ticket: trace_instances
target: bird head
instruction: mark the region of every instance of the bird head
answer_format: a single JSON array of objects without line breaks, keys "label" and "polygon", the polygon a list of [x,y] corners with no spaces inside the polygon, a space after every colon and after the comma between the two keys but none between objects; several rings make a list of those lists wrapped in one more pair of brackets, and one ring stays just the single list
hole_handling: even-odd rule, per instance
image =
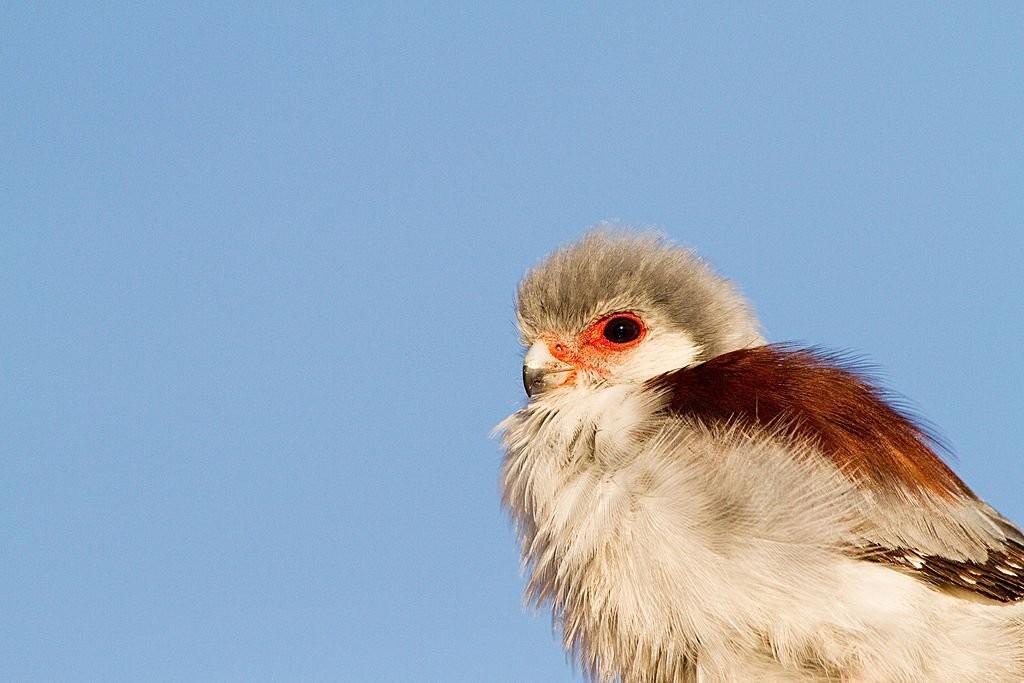
[{"label": "bird head", "polygon": [[663,373],[697,364],[726,352],[765,343],[749,306],[730,284],[689,251],[670,244],[657,234],[624,232],[599,227],[578,242],[558,250],[526,275],[519,288],[517,314],[523,344],[527,349],[522,373],[527,394],[532,398],[558,387],[642,382]]}]

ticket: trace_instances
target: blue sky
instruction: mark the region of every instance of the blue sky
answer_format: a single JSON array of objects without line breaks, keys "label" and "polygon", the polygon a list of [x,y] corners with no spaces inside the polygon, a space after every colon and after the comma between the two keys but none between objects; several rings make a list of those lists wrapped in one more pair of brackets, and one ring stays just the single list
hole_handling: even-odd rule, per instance
[{"label": "blue sky", "polygon": [[770,338],[857,352],[879,366],[886,383],[937,425],[959,455],[955,468],[983,497],[1023,524],[1024,272],[1024,12],[1018,4],[677,4],[449,5],[354,3],[275,5],[176,3],[7,4],[0,11],[0,232],[0,468],[0,678],[7,680],[118,680],[577,681],[551,632],[547,614],[524,611],[514,538],[498,503],[499,448],[488,432],[524,401],[511,299],[521,272],[601,219],[655,227],[700,252],[754,301]]}]

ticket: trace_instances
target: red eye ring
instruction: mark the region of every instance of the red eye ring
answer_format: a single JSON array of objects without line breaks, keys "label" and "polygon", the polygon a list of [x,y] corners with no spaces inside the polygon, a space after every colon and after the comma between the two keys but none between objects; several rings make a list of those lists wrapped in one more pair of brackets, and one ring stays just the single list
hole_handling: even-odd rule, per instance
[{"label": "red eye ring", "polygon": [[647,329],[642,320],[632,312],[618,312],[604,316],[590,326],[585,335],[592,346],[608,351],[615,351],[627,349],[639,343],[646,336]]}]

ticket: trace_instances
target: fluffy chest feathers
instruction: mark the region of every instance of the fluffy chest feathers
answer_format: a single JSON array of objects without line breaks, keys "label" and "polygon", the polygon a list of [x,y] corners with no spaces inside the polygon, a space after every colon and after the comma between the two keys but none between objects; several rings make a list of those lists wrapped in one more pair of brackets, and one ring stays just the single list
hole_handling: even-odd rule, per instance
[{"label": "fluffy chest feathers", "polygon": [[[508,453],[503,469],[504,501],[514,515],[531,575],[527,593],[535,603],[552,602],[566,642],[597,676],[609,676],[611,671],[659,669],[678,673],[660,680],[681,679],[698,655],[709,664],[737,648],[759,651],[765,638],[787,614],[807,625],[806,615],[793,613],[792,592],[807,579],[792,572],[793,559],[818,560],[817,585],[801,585],[798,590],[827,592],[829,548],[848,526],[848,511],[823,499],[826,492],[835,493],[850,485],[836,471],[787,458],[775,442],[754,448],[743,433],[716,430],[666,417],[667,395],[634,385],[554,391],[503,422]],[[797,499],[820,508],[812,518],[777,502],[774,492],[781,488],[803,492]]]},{"label": "fluffy chest feathers", "polygon": [[503,476],[507,505],[525,515],[520,521],[531,527],[542,526],[547,535],[572,534],[572,543],[582,548],[606,540],[596,538],[610,529],[606,515],[621,515],[631,490],[635,488],[622,464],[631,459],[655,408],[650,398],[642,399],[636,387],[620,386],[597,391],[573,388],[557,391],[512,416],[500,426],[506,429],[505,442],[511,446]]},{"label": "fluffy chest feathers", "polygon": [[[811,444],[801,448],[763,431],[711,425],[670,414],[670,396],[639,384],[584,389],[572,387],[551,391],[502,423],[507,454],[502,473],[504,500],[515,520],[529,574],[527,597],[537,605],[551,603],[565,644],[595,679],[634,681],[758,680],[763,681],[1014,680],[1014,635],[980,627],[969,616],[988,607],[968,600],[951,601],[915,579],[875,563],[855,560],[842,550],[863,544],[863,493]],[[919,652],[932,652],[935,671],[963,672],[961,678],[899,678],[920,670]],[[1009,638],[995,651],[961,655],[973,639]],[[878,659],[894,638],[909,645],[905,657]],[[977,670],[1007,672],[1004,679],[971,678]],[[881,673],[866,678],[868,668]]]}]

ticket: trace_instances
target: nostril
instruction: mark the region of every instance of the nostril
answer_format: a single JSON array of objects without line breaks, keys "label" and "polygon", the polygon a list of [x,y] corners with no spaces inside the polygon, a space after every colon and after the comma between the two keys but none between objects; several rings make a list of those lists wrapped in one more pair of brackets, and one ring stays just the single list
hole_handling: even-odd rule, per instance
[{"label": "nostril", "polygon": [[547,355],[546,362],[557,364],[563,364],[571,361],[575,354],[574,347],[571,342],[555,338],[545,340]]}]

